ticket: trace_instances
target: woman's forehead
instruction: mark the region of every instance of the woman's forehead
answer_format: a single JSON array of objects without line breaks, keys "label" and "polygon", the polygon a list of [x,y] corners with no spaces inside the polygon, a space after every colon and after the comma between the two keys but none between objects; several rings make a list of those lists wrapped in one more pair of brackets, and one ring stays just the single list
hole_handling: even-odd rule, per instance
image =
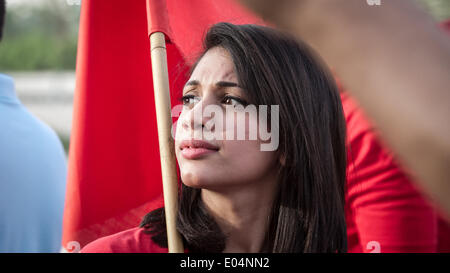
[{"label": "woman's forehead", "polygon": [[215,82],[222,81],[237,82],[237,77],[232,59],[229,53],[224,49],[220,47],[214,47],[206,52],[195,68],[189,80],[195,80],[202,84],[214,84]]}]

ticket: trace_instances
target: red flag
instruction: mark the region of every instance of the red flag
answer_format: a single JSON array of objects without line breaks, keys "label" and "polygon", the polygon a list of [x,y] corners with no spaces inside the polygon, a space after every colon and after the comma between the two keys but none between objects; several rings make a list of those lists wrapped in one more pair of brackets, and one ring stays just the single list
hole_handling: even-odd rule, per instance
[{"label": "red flag", "polygon": [[[97,238],[118,232],[138,225],[142,217],[149,211],[162,205],[162,186],[151,68],[149,32],[162,31],[168,36],[167,52],[172,105],[176,105],[187,76],[188,66],[201,50],[202,37],[212,24],[222,21],[238,24],[249,23],[262,24],[262,20],[255,18],[232,0],[193,0],[189,1],[165,0],[151,0],[147,8],[145,0],[124,1],[116,0],[96,0],[82,2],[79,33],[74,110],[69,159],[69,168],[63,231],[63,247],[70,251],[75,251]],[[147,12],[151,15],[147,23]]]}]

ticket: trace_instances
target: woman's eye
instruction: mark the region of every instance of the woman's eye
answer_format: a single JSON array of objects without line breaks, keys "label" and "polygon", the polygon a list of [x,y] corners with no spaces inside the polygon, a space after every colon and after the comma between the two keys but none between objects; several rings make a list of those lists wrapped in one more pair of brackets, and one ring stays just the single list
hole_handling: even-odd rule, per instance
[{"label": "woman's eye", "polygon": [[198,102],[200,99],[197,97],[193,95],[184,95],[186,96],[182,96],[181,100],[183,105],[185,106],[189,106],[194,104]]},{"label": "woman's eye", "polygon": [[246,101],[236,97],[230,96],[225,96],[222,101],[222,103],[228,105],[232,105],[234,107],[240,105],[244,106],[244,107],[248,105],[248,103]]}]

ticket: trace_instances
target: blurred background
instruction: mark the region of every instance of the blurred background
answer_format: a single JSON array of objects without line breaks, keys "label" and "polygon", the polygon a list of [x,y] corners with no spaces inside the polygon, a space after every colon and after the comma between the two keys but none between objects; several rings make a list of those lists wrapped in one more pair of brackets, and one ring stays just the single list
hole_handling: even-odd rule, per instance
[{"label": "blurred background", "polygon": [[6,0],[7,5],[3,40],[0,43],[0,72],[12,76],[15,81],[17,95],[25,106],[34,114],[54,129],[61,139],[67,155],[69,144],[72,114],[73,97],[75,85],[75,73],[80,2],[75,0]]},{"label": "blurred background", "polygon": [[[0,44],[0,72],[12,76],[15,80],[17,94],[24,105],[39,118],[45,122],[57,132],[67,153],[69,148],[73,98],[75,83],[75,71],[79,17],[81,0],[7,0],[7,9],[3,41]],[[450,0],[410,0],[418,2],[439,21],[450,18]]]}]

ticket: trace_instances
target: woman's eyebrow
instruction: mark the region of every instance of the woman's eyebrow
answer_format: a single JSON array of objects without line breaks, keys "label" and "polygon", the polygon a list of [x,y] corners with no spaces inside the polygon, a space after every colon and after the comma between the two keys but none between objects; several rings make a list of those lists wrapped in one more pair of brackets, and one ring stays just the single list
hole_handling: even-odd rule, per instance
[{"label": "woman's eyebrow", "polygon": [[190,80],[192,81],[188,81],[185,85],[184,87],[191,86],[195,86],[200,85],[200,84],[198,80]]},{"label": "woman's eyebrow", "polygon": [[234,82],[220,81],[215,83],[216,86],[221,88],[228,87],[241,87],[236,83]]},{"label": "woman's eyebrow", "polygon": [[[215,85],[220,88],[231,87],[240,87],[239,84],[238,84],[234,82],[222,81],[217,81]],[[200,85],[200,82],[197,80],[191,80],[186,83],[184,87],[191,86],[196,86]]]}]

